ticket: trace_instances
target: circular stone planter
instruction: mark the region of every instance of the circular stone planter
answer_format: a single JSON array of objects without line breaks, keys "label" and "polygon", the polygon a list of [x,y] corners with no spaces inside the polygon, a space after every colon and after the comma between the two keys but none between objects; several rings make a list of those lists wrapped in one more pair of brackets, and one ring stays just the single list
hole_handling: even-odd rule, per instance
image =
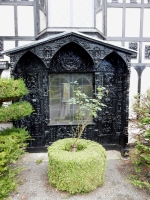
[{"label": "circular stone planter", "polygon": [[74,140],[73,138],[68,138],[66,139],[58,140],[51,145],[48,149],[49,164],[48,169],[48,175],[50,184],[60,190],[69,192],[71,194],[80,193],[84,193],[89,192],[93,190],[97,187],[103,185],[106,168],[106,152],[102,145],[92,141],[83,139],[79,139],[77,143],[77,152],[71,152],[70,150]]}]

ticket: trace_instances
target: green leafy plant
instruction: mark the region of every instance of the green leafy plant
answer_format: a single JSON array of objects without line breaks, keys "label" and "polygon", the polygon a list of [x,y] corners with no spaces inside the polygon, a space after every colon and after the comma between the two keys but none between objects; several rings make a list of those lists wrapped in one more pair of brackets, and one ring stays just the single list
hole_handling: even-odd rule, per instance
[{"label": "green leafy plant", "polygon": [[83,139],[78,139],[77,144],[77,152],[70,152],[70,148],[74,140],[73,138],[68,138],[66,139],[58,140],[51,145],[48,149],[49,164],[48,169],[48,173],[49,181],[51,185],[56,187],[60,190],[66,191],[71,194],[80,193],[84,193],[89,192],[93,190],[97,187],[102,185],[104,181],[104,177],[106,169],[106,152],[102,145],[92,141]]},{"label": "green leafy plant", "polygon": [[[12,128],[0,131],[0,186],[0,199],[3,199],[8,196],[10,192],[16,188],[17,184],[17,182],[16,175],[20,172],[21,168],[18,168],[15,163],[25,151],[27,144],[27,139],[31,138],[30,137],[29,134],[25,129],[21,129],[12,127]],[[19,120],[23,117],[30,115],[33,111],[32,106],[27,102],[17,102],[12,104],[8,103],[5,107],[3,104],[3,102],[13,101],[25,95],[29,92],[27,88],[26,88],[23,80],[22,79],[14,80],[13,78],[9,79],[4,78],[0,78],[0,122],[6,122],[15,120]]]},{"label": "green leafy plant", "polygon": [[14,80],[14,78],[9,79],[5,78],[0,78],[0,103],[5,102],[11,101],[19,98],[29,93],[28,89],[27,89],[23,80],[24,79],[20,79]]},{"label": "green leafy plant", "polygon": [[[78,107],[75,114],[75,118],[77,122],[77,126],[76,128],[72,128],[73,134],[76,138],[73,143],[72,148],[73,151],[77,150],[76,149],[76,145],[77,141],[81,136],[86,126],[90,124],[91,123],[93,118],[97,117],[97,113],[102,110],[102,107],[107,106],[101,102],[102,98],[104,95],[104,89],[106,88],[99,86],[97,89],[97,93],[95,94],[95,98],[90,98],[84,93],[82,91],[81,87],[79,87],[77,82],[74,82],[73,85],[75,85],[74,94],[72,98],[69,101],[70,104],[77,105]],[[69,123],[72,124],[72,122]]]},{"label": "green leafy plant", "polygon": [[0,199],[4,199],[3,198],[8,196],[9,192],[15,189],[17,185],[17,182],[16,175],[20,172],[21,168],[15,165],[17,160],[18,160],[25,151],[27,144],[26,140],[30,138],[30,137],[27,131],[25,129],[13,128],[8,128],[0,132],[0,178]]},{"label": "green leafy plant", "polygon": [[24,117],[29,115],[33,112],[33,108],[32,108],[31,104],[25,101],[20,101],[22,102],[17,102],[9,105],[9,106],[6,107],[2,106],[0,108],[0,121],[2,122],[6,122],[15,120],[19,120]]},{"label": "green leafy plant", "polygon": [[136,126],[139,130],[139,132],[136,136],[136,139],[134,148],[131,148],[129,152],[129,155],[132,161],[135,166],[135,174],[132,174],[129,178],[130,182],[137,186],[139,186],[141,188],[148,188],[146,189],[150,190],[150,91],[148,90],[146,94],[141,95],[140,97],[138,96],[135,97],[135,102],[133,106],[134,110],[137,115]]},{"label": "green leafy plant", "polygon": [[37,161],[36,159],[36,164],[41,164],[43,161],[43,159],[38,159]]}]

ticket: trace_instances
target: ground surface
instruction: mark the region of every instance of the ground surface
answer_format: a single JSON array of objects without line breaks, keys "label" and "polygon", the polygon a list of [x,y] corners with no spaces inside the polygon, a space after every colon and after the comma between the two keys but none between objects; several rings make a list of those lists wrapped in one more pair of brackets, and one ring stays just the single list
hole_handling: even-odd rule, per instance
[{"label": "ground surface", "polygon": [[[9,199],[12,200],[57,200],[67,199],[72,200],[150,200],[150,196],[143,191],[135,187],[128,182],[126,180],[130,170],[127,164],[126,165],[127,161],[123,161],[120,156],[120,153],[116,151],[107,151],[107,157],[108,159],[107,168],[104,185],[91,192],[87,194],[79,195],[72,195],[72,196],[67,193],[58,191],[57,189],[49,185],[47,174],[48,164],[48,158],[46,153],[32,153],[24,155],[20,162],[27,168],[19,175],[20,180],[20,184],[18,188],[18,192],[11,194]],[[38,160],[43,161],[37,165],[36,161]]]}]

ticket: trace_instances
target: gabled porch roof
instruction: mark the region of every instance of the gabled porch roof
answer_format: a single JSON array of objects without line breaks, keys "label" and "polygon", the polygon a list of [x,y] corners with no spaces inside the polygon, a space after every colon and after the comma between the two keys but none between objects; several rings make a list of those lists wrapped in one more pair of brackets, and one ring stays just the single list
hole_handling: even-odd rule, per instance
[{"label": "gabled porch roof", "polygon": [[22,46],[16,47],[12,49],[0,52],[3,54],[5,54],[9,56],[10,54],[15,53],[19,51],[34,47],[38,45],[43,44],[49,42],[55,41],[56,39],[63,38],[69,36],[75,36],[91,41],[96,42],[96,43],[104,46],[107,47],[124,52],[125,53],[132,54],[130,55],[134,54],[138,53],[137,52],[133,50],[129,49],[119,46],[112,44],[109,43],[109,42],[95,38],[79,32],[71,31],[69,32],[65,32],[58,34],[54,36],[47,36],[46,38],[38,40],[28,44]]}]

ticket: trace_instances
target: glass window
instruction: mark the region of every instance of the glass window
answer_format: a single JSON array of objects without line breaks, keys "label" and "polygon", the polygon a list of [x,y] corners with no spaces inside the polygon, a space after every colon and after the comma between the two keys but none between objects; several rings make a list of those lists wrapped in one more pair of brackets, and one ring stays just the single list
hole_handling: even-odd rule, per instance
[{"label": "glass window", "polygon": [[48,18],[48,26],[51,27],[94,27],[94,4],[93,0],[63,0],[63,4],[62,5],[62,0],[49,0],[48,3],[48,11],[49,9]]},{"label": "glass window", "polygon": [[63,0],[63,2],[62,4],[62,0],[51,0],[49,1],[48,2],[48,8],[49,6],[48,11],[49,9],[48,16],[49,18],[48,23],[49,27],[69,27],[70,25],[70,0]]},{"label": "glass window", "polygon": [[50,124],[67,124],[71,121],[75,123],[76,121],[76,112],[78,108],[78,105],[73,105],[68,103],[68,100],[73,97],[74,86],[69,83],[77,81],[79,86],[81,87],[83,92],[90,98],[93,96],[93,74],[91,73],[85,73],[87,74],[79,73],[75,73],[73,74],[50,74],[49,79],[49,89],[50,117]]},{"label": "glass window", "polygon": [[89,0],[74,0],[73,3],[73,7],[72,5],[73,11],[73,27],[94,27],[94,16],[93,1]]}]

